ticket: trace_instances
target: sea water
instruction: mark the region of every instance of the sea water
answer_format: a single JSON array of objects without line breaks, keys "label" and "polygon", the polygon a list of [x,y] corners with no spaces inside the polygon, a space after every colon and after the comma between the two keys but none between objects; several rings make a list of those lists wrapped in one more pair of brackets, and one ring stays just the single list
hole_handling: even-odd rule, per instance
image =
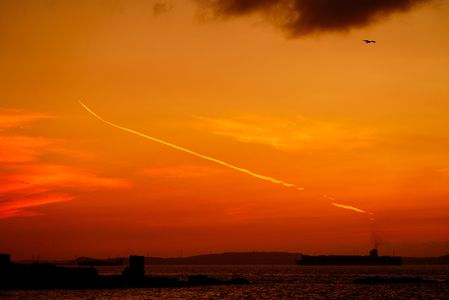
[{"label": "sea water", "polygon": [[[248,279],[252,284],[241,286],[215,286],[180,288],[124,289],[102,290],[53,290],[31,291],[0,291],[0,299],[169,299],[449,299],[449,283],[398,284],[360,285],[351,283],[354,279],[372,276],[382,276],[386,277],[401,276],[419,277],[430,280],[443,281],[449,280],[449,266],[298,266],[294,265],[270,266],[265,265],[247,266],[184,266],[147,266],[147,274],[158,276],[168,276],[180,279],[186,279],[188,275],[197,274],[203,274],[222,279],[228,279],[234,277],[243,277]],[[99,267],[100,274],[119,274],[122,268],[112,267]]]}]

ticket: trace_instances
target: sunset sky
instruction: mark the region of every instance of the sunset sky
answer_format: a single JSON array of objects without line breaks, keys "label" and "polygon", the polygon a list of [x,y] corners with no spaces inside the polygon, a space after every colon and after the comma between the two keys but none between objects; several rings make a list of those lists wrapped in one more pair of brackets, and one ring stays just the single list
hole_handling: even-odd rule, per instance
[{"label": "sunset sky", "polygon": [[[217,0],[129,1],[0,0],[0,252],[11,253],[14,259],[125,256],[131,253],[155,256],[173,256],[232,251],[288,251],[315,254],[364,254],[377,243],[381,254],[417,255],[441,255],[449,253],[449,7],[448,1],[401,0],[397,7],[383,0],[369,1],[380,5],[362,7],[347,0],[345,8],[324,8],[307,0],[253,1]],[[141,137],[101,122],[80,105],[80,100],[105,120],[251,172],[295,185],[303,190],[277,184]],[[364,39],[377,40],[376,44],[363,44]],[[346,209],[342,206],[356,207],[359,211]]]}]

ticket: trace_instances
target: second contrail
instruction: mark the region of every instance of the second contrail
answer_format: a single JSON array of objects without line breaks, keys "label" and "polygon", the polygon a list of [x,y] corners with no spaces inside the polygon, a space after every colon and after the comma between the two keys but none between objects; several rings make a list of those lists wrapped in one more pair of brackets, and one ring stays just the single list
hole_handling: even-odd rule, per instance
[{"label": "second contrail", "polygon": [[277,179],[271,177],[258,174],[246,169],[233,165],[212,157],[204,155],[180,146],[167,142],[134,130],[113,123],[104,119],[97,114],[82,102],[78,102],[92,115],[99,120],[111,126],[116,128],[127,132],[147,139],[164,145],[172,148],[201,158],[221,165],[239,172],[247,174],[256,178],[277,184],[287,187],[294,188],[298,190],[304,190],[304,188],[298,187],[296,185]]},{"label": "second contrail", "polygon": [[333,202],[332,205],[339,208],[350,210],[360,213],[367,214],[372,214],[368,212],[358,208],[351,206],[343,204],[341,204]]},{"label": "second contrail", "polygon": [[[356,207],[344,204],[338,203],[335,202],[335,198],[331,197],[327,195],[323,195],[323,197],[333,202],[330,204],[332,205],[339,208],[340,208],[353,211],[358,213],[365,214],[374,215],[373,213],[366,211]],[[374,218],[371,218],[372,221],[374,221]]]}]

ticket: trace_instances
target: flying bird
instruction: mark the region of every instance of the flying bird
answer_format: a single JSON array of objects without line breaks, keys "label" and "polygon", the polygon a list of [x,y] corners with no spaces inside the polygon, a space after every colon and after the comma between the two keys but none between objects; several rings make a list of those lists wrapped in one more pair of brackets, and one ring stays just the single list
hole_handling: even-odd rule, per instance
[{"label": "flying bird", "polygon": [[369,40],[366,39],[362,41],[366,43],[366,44],[375,43],[377,42],[374,40]]}]

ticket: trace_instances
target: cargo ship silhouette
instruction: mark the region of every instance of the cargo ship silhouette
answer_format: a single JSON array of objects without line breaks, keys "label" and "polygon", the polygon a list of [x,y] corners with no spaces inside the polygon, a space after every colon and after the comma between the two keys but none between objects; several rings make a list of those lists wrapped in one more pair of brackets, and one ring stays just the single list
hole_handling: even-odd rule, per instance
[{"label": "cargo ship silhouette", "polygon": [[295,262],[299,265],[402,265],[402,257],[394,256],[378,256],[378,249],[372,249],[369,256],[338,255],[318,256],[303,255]]}]

